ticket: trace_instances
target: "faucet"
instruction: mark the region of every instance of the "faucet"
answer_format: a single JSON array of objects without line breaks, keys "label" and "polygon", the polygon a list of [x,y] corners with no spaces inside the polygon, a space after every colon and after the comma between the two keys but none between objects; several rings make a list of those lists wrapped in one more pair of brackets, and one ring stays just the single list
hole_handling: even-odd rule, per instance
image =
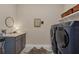
[{"label": "faucet", "polygon": [[4,34],[6,34],[6,29],[3,29],[2,32]]}]

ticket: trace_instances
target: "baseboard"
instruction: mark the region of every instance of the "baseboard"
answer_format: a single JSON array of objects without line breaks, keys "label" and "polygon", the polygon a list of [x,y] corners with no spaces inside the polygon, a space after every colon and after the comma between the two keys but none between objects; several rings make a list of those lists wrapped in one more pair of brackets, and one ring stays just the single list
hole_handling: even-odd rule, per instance
[{"label": "baseboard", "polygon": [[32,49],[34,47],[39,48],[43,47],[49,51],[53,50],[52,49],[52,46],[48,44],[49,45],[43,44],[45,45],[40,45],[30,44],[26,44],[24,51],[28,52],[28,50],[29,52],[31,48]]}]

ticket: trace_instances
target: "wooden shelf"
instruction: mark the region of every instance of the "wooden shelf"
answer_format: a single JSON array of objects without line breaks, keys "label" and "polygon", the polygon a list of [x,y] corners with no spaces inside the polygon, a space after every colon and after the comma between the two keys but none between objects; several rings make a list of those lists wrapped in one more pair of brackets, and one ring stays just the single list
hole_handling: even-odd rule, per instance
[{"label": "wooden shelf", "polygon": [[59,19],[59,21],[63,21],[67,19],[75,17],[77,15],[79,18],[79,11],[78,11],[76,12],[75,12],[69,15]]}]

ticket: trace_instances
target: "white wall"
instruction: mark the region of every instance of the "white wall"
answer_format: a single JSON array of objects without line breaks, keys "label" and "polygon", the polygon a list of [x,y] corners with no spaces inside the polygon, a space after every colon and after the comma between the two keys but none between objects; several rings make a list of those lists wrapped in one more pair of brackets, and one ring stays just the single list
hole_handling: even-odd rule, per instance
[{"label": "white wall", "polygon": [[[58,20],[60,17],[61,12],[62,14],[63,8],[65,6],[61,5],[9,5],[3,4],[5,5],[0,5],[0,31],[3,29],[8,29],[6,30],[12,31],[12,27],[11,29],[9,29],[6,27],[4,21],[5,23],[5,18],[8,16],[13,16],[14,17],[15,25],[19,25],[20,26],[20,30],[24,31],[28,34],[26,35],[27,37],[26,38],[27,44],[42,44],[40,45],[46,44],[46,45],[50,44],[51,40],[50,42],[50,28],[52,24],[54,24],[58,23]],[[45,22],[44,23],[40,28],[34,28],[34,18],[42,18],[40,19]]]},{"label": "white wall", "polygon": [[[27,34],[26,37],[27,44],[36,44],[39,45],[37,44],[45,45],[43,44],[47,45],[50,45],[50,41],[51,43],[50,38],[50,28],[52,24],[58,23],[58,19],[60,18],[60,14],[62,13],[63,9],[63,5],[17,5],[17,20],[18,18],[17,25],[18,23],[21,27],[20,26],[21,30],[26,31]],[[40,19],[45,22],[44,23],[40,28],[34,28],[34,18],[42,18]]]},{"label": "white wall", "polygon": [[16,5],[12,5],[8,4],[10,5],[6,4],[2,4],[2,6],[0,3],[0,31],[3,29],[7,29],[7,31],[13,31],[11,29],[13,28],[8,29],[5,25],[5,19],[7,16],[11,16],[14,17],[14,21],[16,17]]}]

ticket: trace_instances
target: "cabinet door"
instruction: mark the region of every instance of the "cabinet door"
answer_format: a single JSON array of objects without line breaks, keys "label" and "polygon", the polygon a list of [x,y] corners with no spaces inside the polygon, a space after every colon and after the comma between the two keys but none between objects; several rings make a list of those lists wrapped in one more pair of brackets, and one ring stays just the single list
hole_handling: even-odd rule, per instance
[{"label": "cabinet door", "polygon": [[4,46],[5,52],[5,54],[15,54],[16,52],[15,47],[16,49],[15,45],[15,41],[16,42],[15,38],[11,37],[6,37]]},{"label": "cabinet door", "polygon": [[20,53],[21,51],[21,36],[17,36],[19,37],[16,37],[16,53]]}]

